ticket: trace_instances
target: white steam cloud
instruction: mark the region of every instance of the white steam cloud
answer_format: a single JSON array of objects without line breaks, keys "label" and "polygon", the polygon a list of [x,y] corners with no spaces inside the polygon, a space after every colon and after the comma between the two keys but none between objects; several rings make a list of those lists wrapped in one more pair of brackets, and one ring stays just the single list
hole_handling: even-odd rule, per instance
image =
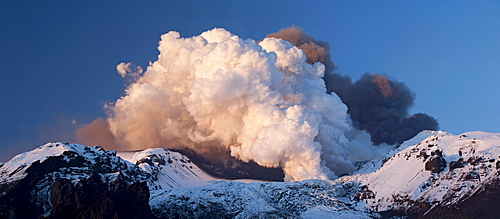
[{"label": "white steam cloud", "polygon": [[294,181],[308,179],[330,179],[354,169],[352,162],[347,160],[349,148],[345,133],[352,130],[347,112],[347,108],[336,94],[326,94],[325,82],[321,79],[325,69],[322,63],[307,64],[303,51],[280,39],[267,38],[257,44],[253,39],[244,40],[223,29],[217,28],[190,38],[181,38],[179,33],[173,31],[163,35],[158,48],[160,52],[158,59],[149,66],[142,76],[138,75],[143,71],[123,62],[117,66],[118,72],[124,76],[131,73],[137,79],[126,88],[126,95],[108,108],[109,116],[107,120],[112,134],[131,150],[147,147],[189,148],[202,154],[214,146],[230,151],[232,156],[246,162],[251,160],[265,167],[282,167],[285,174],[285,181]]},{"label": "white steam cloud", "polygon": [[139,66],[135,66],[134,64],[130,63],[121,63],[116,66],[116,68],[118,73],[123,77],[130,77],[134,79],[137,79],[143,71],[143,69]]}]

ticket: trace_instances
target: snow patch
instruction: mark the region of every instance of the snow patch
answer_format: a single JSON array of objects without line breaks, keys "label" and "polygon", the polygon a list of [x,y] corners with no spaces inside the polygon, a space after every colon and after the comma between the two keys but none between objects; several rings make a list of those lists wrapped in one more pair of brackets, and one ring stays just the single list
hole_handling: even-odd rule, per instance
[{"label": "snow patch", "polygon": [[395,208],[406,208],[410,201],[424,202],[430,205],[438,203],[445,205],[450,205],[473,194],[486,183],[498,178],[496,167],[500,153],[500,135],[486,132],[469,132],[458,135],[442,132],[424,132],[404,143],[395,151],[400,150],[383,163],[381,168],[374,172],[345,177],[351,180],[357,181],[368,187],[376,196],[372,199],[367,199],[367,207],[381,211],[391,210]]}]

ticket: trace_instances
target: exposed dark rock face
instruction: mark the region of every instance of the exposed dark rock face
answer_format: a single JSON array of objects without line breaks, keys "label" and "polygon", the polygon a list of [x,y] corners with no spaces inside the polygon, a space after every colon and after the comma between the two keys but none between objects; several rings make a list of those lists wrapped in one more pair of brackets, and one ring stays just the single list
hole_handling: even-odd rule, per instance
[{"label": "exposed dark rock face", "polygon": [[[64,147],[65,151],[61,154],[23,165],[11,172],[4,168],[0,172],[0,218],[153,218],[149,205],[149,191],[145,181],[148,176],[137,167],[115,156],[115,152],[104,150],[100,148],[87,148],[81,145],[53,144],[45,147]],[[23,174],[18,180],[9,180],[9,178]],[[47,148],[39,148],[41,152]]]},{"label": "exposed dark rock face", "polygon": [[353,199],[357,201],[368,199],[372,199],[375,198],[375,195],[373,191],[369,190],[367,186],[362,186],[361,189],[361,191],[355,194],[354,193]]},{"label": "exposed dark rock face", "polygon": [[[500,210],[496,205],[500,202],[500,177],[498,155],[474,154],[474,150],[468,150],[455,161],[445,162],[451,158],[443,154],[436,144],[428,144],[423,148],[413,148],[402,154],[395,154],[388,163],[399,158],[388,167],[401,164],[410,159],[418,159],[418,172],[430,176],[419,183],[417,189],[425,195],[416,198],[406,191],[390,193],[384,198],[377,197],[384,188],[374,187],[344,178],[334,182],[311,180],[292,183],[274,183],[264,182],[246,183],[230,181],[214,181],[199,187],[187,187],[175,189],[151,189],[158,177],[153,172],[143,171],[137,164],[162,165],[179,161],[186,164],[191,162],[186,156],[179,160],[152,153],[137,160],[136,165],[117,158],[114,151],[106,151],[99,147],[89,147],[59,143],[53,143],[26,153],[6,163],[0,163],[0,219],[7,218],[216,218],[292,218],[321,216],[325,210],[339,217],[350,216],[392,218],[396,217],[415,218],[498,218]],[[373,203],[372,208],[361,210],[359,204]],[[388,182],[385,176],[380,178],[384,184]],[[228,176],[232,172],[223,172]],[[275,169],[268,173],[276,173]],[[242,170],[238,167],[233,170]]]},{"label": "exposed dark rock face", "polygon": [[4,217],[7,218],[35,218],[44,213],[43,205],[30,201],[34,197],[29,193],[36,189],[36,185],[39,185],[39,182],[43,181],[46,175],[59,169],[74,166],[76,167],[84,165],[82,159],[72,159],[68,161],[63,159],[62,157],[50,157],[42,163],[36,161],[30,165],[26,170],[27,176],[19,181],[8,184],[0,184],[0,218]]},{"label": "exposed dark rock face", "polygon": [[434,173],[439,173],[445,169],[447,165],[446,161],[443,157],[441,152],[439,151],[435,151],[437,152],[432,152],[432,156],[425,164],[425,170],[428,170]]},{"label": "exposed dark rock face", "polygon": [[429,203],[423,202],[414,201],[406,198],[407,199],[403,199],[395,200],[395,202],[404,203],[409,205],[410,207],[406,209],[394,209],[386,211],[380,212],[381,219],[382,218],[422,218],[422,214],[423,216],[427,210],[428,211],[431,207]]},{"label": "exposed dark rock face", "polygon": [[425,150],[421,150],[419,154],[419,156],[423,158],[425,161],[429,156],[429,154],[428,156]]},{"label": "exposed dark rock face", "polygon": [[427,214],[423,215],[422,219],[423,218],[493,218],[499,218],[500,214],[500,209],[497,204],[500,203],[500,178],[494,181],[485,185],[483,189],[477,192],[471,196],[460,202],[455,206],[439,206],[430,210]]},{"label": "exposed dark rock face", "polygon": [[50,201],[52,205],[51,214],[46,218],[140,218],[153,218],[148,204],[149,198],[149,191],[145,182],[139,183],[134,183],[127,185],[124,181],[120,180],[115,181],[109,185],[103,184],[98,174],[94,174],[90,178],[83,180],[79,186],[76,186],[68,180],[64,179],[59,179],[52,185],[50,195]]},{"label": "exposed dark rock face", "polygon": [[458,159],[460,160],[455,161],[451,161],[449,164],[449,169],[451,170],[459,168],[463,168],[465,165],[462,158]]}]

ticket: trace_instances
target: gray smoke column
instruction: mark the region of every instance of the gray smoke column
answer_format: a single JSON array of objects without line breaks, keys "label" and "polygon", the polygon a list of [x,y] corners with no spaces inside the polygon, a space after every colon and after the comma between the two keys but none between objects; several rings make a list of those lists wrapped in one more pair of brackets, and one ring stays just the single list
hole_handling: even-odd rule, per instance
[{"label": "gray smoke column", "polygon": [[391,144],[400,143],[413,137],[423,130],[437,130],[439,126],[437,121],[432,117],[426,114],[418,113],[410,116],[408,112],[414,102],[415,96],[404,83],[392,81],[381,75],[365,73],[354,83],[349,83],[350,80],[338,87],[333,86],[332,91],[338,94],[344,102],[349,108],[348,112],[352,119],[354,124],[358,129],[369,131],[373,144],[379,144],[384,143]]},{"label": "gray smoke column", "polygon": [[324,77],[328,93],[336,93],[348,107],[348,112],[356,128],[367,131],[371,136],[371,141],[377,145],[383,143],[391,144],[400,143],[413,137],[423,130],[437,130],[439,127],[437,120],[427,114],[421,113],[410,115],[409,110],[414,104],[415,96],[411,91],[404,83],[390,80],[386,77],[381,75],[365,73],[359,80],[353,83],[350,77],[343,75],[334,72],[335,66],[331,60],[330,53],[330,45],[326,42],[317,40],[312,37],[305,34],[301,28],[295,27],[288,27],[265,37],[270,37],[283,39],[304,50],[308,63],[320,62],[325,64],[326,70]]},{"label": "gray smoke column", "polygon": [[[124,96],[107,107],[108,119],[94,121],[90,127],[80,132],[79,136],[89,136],[102,133],[91,127],[109,129],[102,138],[120,146],[122,150],[144,149],[150,147],[162,147],[192,152],[202,156],[229,160],[226,155],[244,162],[272,168],[282,168],[286,182],[308,179],[330,179],[354,169],[352,162],[348,160],[349,142],[345,134],[353,130],[346,106],[335,93],[328,94],[323,80],[325,66],[320,62],[308,64],[303,50],[293,46],[288,42],[273,38],[264,39],[258,43],[251,39],[244,40],[223,29],[216,28],[196,36],[184,38],[177,32],[172,31],[161,36],[158,60],[151,63],[144,72],[130,64],[122,63],[116,67],[121,76],[130,76],[134,81],[126,88]],[[305,46],[317,53],[328,54],[322,47],[309,44]]]}]

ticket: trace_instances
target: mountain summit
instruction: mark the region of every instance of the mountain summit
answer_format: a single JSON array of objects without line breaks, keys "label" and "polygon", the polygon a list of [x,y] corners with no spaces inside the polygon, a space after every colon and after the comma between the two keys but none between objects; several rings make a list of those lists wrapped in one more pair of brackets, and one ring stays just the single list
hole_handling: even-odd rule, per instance
[{"label": "mountain summit", "polygon": [[0,165],[0,218],[212,218],[259,218],[264,217],[287,218],[386,218],[396,216],[405,216],[421,218],[441,218],[445,217],[462,218],[494,218],[500,215],[500,209],[494,207],[500,199],[499,183],[500,153],[500,134],[480,132],[470,132],[455,136],[445,132],[425,131],[391,151],[385,158],[358,163],[356,172],[332,181],[320,180],[309,180],[294,182],[265,182],[253,180],[226,180],[213,177],[202,171],[187,157],[179,153],[163,149],[149,149],[137,152],[121,152],[107,151],[98,146],[93,147],[59,142],[48,143],[28,152],[16,156],[9,161]]},{"label": "mountain summit", "polygon": [[81,145],[58,142],[52,142],[39,147],[33,150],[16,156],[0,167],[0,218],[112,218],[125,218],[129,217],[142,218],[153,217],[148,204],[149,192],[146,181],[149,175],[136,166],[116,156],[116,151],[105,151],[101,146],[89,147]]}]

